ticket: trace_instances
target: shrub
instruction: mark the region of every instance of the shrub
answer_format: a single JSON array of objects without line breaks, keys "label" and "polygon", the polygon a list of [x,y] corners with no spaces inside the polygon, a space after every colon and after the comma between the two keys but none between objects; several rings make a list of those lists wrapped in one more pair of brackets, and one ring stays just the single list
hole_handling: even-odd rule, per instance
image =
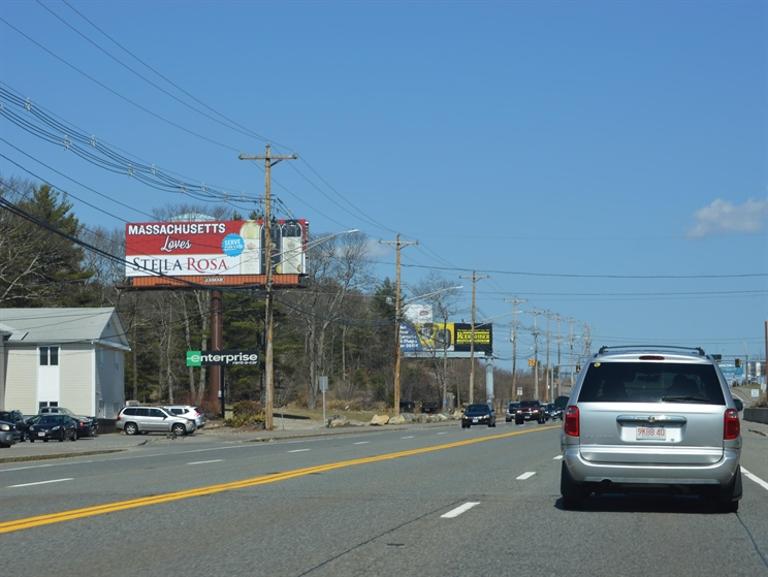
[{"label": "shrub", "polygon": [[263,428],[264,424],[264,410],[261,403],[257,401],[238,401],[233,407],[233,414],[232,418],[228,420],[226,424],[233,427],[244,427],[248,426],[258,428]]}]

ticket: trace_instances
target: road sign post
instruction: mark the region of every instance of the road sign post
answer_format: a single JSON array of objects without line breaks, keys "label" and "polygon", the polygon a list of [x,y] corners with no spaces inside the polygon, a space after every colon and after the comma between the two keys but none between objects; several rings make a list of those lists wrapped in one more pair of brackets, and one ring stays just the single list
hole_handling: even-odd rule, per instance
[{"label": "road sign post", "polygon": [[323,422],[327,427],[326,414],[326,392],[328,388],[328,376],[319,376],[319,384],[322,395]]}]

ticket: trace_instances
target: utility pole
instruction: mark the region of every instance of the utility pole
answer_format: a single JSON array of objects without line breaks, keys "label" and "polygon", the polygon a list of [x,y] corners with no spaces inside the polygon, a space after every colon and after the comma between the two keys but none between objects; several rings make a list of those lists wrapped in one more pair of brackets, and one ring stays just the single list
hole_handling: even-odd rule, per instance
[{"label": "utility pole", "polygon": [[552,317],[552,311],[545,311],[546,323],[546,360],[545,364],[546,378],[546,400],[551,400],[552,382],[552,378],[550,362],[550,321]]},{"label": "utility pole", "polygon": [[400,338],[401,308],[401,248],[413,245],[418,245],[418,241],[401,241],[399,232],[395,241],[380,241],[380,243],[395,246],[396,254],[396,283],[395,306],[395,354],[394,395],[394,413],[396,416],[400,414],[400,407],[401,385],[400,381],[401,361]]},{"label": "utility pole", "polygon": [[518,299],[515,295],[510,299],[505,299],[507,302],[512,304],[512,333],[511,337],[512,343],[512,391],[511,398],[517,399],[517,379],[516,368],[517,346],[517,330],[518,326],[517,315],[520,311],[516,309],[516,305],[528,302],[524,299]]},{"label": "utility pole", "polygon": [[567,320],[569,328],[569,348],[570,370],[570,386],[572,391],[575,381],[575,372],[576,360],[574,354],[574,337],[573,326],[575,322],[574,318],[569,317]]},{"label": "utility pole", "polygon": [[538,316],[545,314],[545,312],[537,309],[533,309],[528,311],[534,318],[534,322],[532,331],[532,335],[534,339],[534,395],[535,399],[540,399],[539,390],[539,374],[538,351],[538,338],[541,333],[538,329],[537,322]]},{"label": "utility pole", "polygon": [[556,391],[553,390],[553,393],[551,397],[550,402],[554,402],[557,396],[561,395],[561,322],[562,318],[559,314],[555,314],[555,319],[557,323],[557,365],[556,363],[557,371],[557,384]]},{"label": "utility pole", "polygon": [[271,147],[268,143],[265,148],[265,154],[250,156],[243,154],[238,155],[240,160],[265,160],[265,207],[264,220],[265,242],[264,250],[265,270],[265,323],[266,327],[265,346],[265,430],[273,430],[274,367],[273,352],[273,278],[271,219],[271,167],[284,160],[294,160],[298,158],[296,154],[288,155],[272,155]]},{"label": "utility pole", "polygon": [[473,404],[474,388],[475,362],[474,363],[476,312],[476,285],[477,281],[490,278],[488,275],[478,275],[474,270],[471,277],[465,276],[460,277],[464,279],[472,279],[472,294],[471,317],[471,331],[470,354],[470,369],[469,392],[468,400],[469,404]]}]

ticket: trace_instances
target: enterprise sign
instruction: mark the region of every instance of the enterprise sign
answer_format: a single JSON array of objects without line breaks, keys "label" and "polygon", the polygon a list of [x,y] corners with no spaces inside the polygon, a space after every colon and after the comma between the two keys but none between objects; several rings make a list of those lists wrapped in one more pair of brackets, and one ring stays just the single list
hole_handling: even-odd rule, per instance
[{"label": "enterprise sign", "polygon": [[256,351],[240,350],[223,350],[219,351],[187,351],[186,356],[186,367],[196,367],[216,365],[230,366],[239,365],[258,365],[258,355]]}]

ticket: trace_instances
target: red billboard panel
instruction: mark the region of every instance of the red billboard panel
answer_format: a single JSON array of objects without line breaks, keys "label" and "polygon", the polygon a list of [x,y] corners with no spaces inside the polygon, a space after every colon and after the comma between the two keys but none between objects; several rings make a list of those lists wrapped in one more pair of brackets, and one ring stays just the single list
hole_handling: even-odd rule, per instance
[{"label": "red billboard panel", "polygon": [[[262,220],[233,220],[229,221],[182,221],[131,223],[126,224],[126,277],[133,286],[173,285],[175,281],[191,280],[208,284],[223,285],[262,284],[266,269],[264,255],[264,228]],[[273,270],[276,284],[281,284],[280,274],[294,279],[306,273],[306,253],[308,226],[307,220],[282,220],[273,222],[271,229],[273,240]],[[286,284],[295,284],[286,278]]]}]

